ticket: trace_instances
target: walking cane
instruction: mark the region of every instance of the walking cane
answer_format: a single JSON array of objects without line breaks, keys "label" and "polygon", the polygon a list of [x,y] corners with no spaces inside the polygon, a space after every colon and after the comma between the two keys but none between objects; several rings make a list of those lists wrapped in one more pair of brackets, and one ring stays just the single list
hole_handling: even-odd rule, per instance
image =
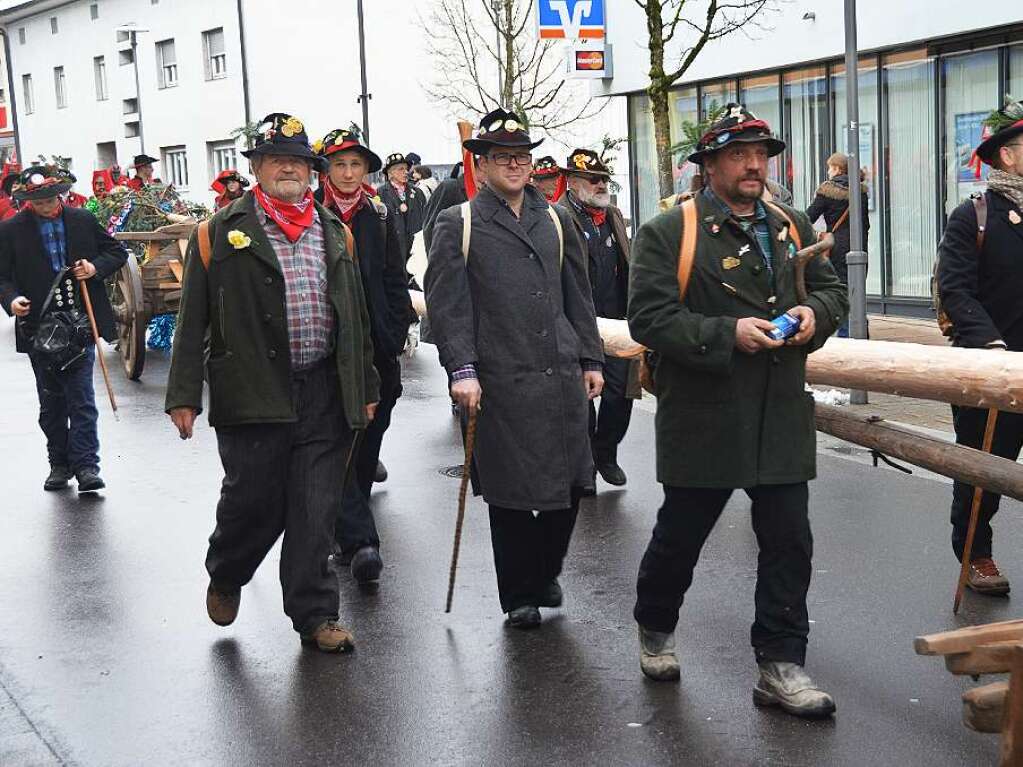
[{"label": "walking cane", "polygon": [[467,493],[473,455],[478,413],[478,409],[474,409],[469,415],[466,433],[465,450],[465,457],[460,485],[458,509],[456,523],[452,557],[450,570],[445,613],[450,613],[452,605],[457,565],[459,556]]},{"label": "walking cane", "polygon": [[[962,564],[954,599],[953,614],[957,614],[961,603],[964,589],[968,579],[971,560],[972,547],[978,522],[980,508],[984,490],[979,486],[975,486],[968,528],[962,558]],[[988,412],[982,446],[983,453],[991,452],[998,411],[992,407]]]},{"label": "walking cane", "polygon": [[111,406],[115,416],[118,410],[105,361],[100,344],[100,339],[86,279],[79,278],[83,300],[86,311],[90,324],[95,345]]}]

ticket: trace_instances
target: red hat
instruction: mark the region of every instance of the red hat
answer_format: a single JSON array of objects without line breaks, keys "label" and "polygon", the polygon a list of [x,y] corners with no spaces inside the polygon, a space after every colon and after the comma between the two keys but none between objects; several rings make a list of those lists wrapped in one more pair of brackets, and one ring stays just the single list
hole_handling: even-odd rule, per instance
[{"label": "red hat", "polygon": [[243,188],[249,187],[250,183],[248,179],[240,174],[236,169],[230,168],[221,171],[211,184],[210,189],[220,195],[226,191],[226,185],[228,181],[235,180],[239,182]]}]

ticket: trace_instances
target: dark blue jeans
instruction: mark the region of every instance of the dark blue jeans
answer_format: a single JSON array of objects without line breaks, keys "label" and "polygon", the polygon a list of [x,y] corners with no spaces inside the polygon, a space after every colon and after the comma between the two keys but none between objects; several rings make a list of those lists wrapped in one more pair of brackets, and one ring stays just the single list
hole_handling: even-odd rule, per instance
[{"label": "dark blue jeans", "polygon": [[98,411],[95,402],[93,379],[95,347],[90,346],[83,358],[64,371],[50,370],[35,354],[30,354],[40,406],[39,424],[46,437],[49,462],[51,466],[64,466],[77,473],[85,469],[99,467]]}]

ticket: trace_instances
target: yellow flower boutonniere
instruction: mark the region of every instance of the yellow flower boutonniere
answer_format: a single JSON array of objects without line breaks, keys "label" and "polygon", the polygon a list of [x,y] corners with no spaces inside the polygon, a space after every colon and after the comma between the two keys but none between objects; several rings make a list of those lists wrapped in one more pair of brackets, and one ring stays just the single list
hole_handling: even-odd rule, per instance
[{"label": "yellow flower boutonniere", "polygon": [[227,236],[229,243],[236,249],[242,249],[248,247],[251,243],[251,238],[243,232],[239,230],[231,230]]}]

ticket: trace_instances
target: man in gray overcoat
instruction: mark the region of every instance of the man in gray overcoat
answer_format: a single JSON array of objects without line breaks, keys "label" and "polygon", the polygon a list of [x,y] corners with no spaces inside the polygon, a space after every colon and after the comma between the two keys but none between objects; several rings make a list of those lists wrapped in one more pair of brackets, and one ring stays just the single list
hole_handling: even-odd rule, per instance
[{"label": "man in gray overcoat", "polygon": [[467,414],[479,410],[474,465],[475,488],[489,504],[492,539],[501,605],[511,626],[529,628],[540,625],[539,607],[559,607],[563,598],[558,579],[576,519],[580,495],[593,487],[593,466],[588,436],[588,402],[602,392],[602,355],[582,243],[566,211],[550,206],[541,193],[528,185],[534,146],[520,117],[500,109],[484,117],[478,135],[463,145],[477,156],[489,182],[468,205],[442,211],[434,229],[425,284],[428,311],[440,357],[452,380],[451,395]]}]

